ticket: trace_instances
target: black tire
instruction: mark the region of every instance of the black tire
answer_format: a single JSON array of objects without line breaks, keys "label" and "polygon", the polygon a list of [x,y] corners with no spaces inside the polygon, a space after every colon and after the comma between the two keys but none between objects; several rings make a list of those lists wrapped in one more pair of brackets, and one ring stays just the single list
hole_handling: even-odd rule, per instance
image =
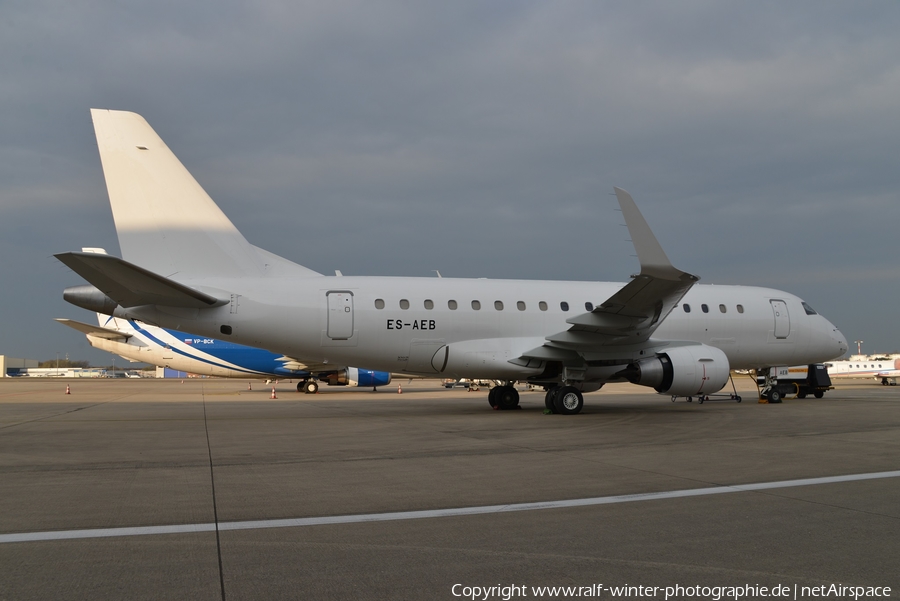
[{"label": "black tire", "polygon": [[552,413],[556,413],[554,402],[555,397],[560,388],[557,386],[552,386],[546,391],[545,396],[545,408]]},{"label": "black tire", "polygon": [[807,392],[803,391],[799,391],[796,395],[798,399],[803,399],[807,397]]},{"label": "black tire", "polygon": [[318,384],[313,380],[309,380],[305,382],[304,381],[303,390],[306,394],[313,394],[317,393],[318,389]]},{"label": "black tire", "polygon": [[519,392],[512,386],[502,386],[496,388],[498,391],[495,397],[497,403],[497,407],[501,410],[512,410],[519,406]]},{"label": "black tire", "polygon": [[302,392],[305,390],[303,389],[305,382],[303,381],[301,381],[297,383],[297,387],[296,387],[298,392]]},{"label": "black tire", "polygon": [[776,389],[771,389],[767,394],[767,399],[770,404],[778,404],[782,402],[782,396],[780,392]]},{"label": "black tire", "polygon": [[824,394],[824,391],[818,391],[814,392],[814,397],[818,399],[819,399],[823,398]]},{"label": "black tire", "polygon": [[578,413],[582,410],[584,402],[582,392],[571,386],[565,386],[560,388],[554,399],[554,406],[556,413],[567,415],[573,415]]},{"label": "black tire", "polygon": [[488,401],[491,407],[495,409],[498,408],[497,394],[500,387],[494,387],[489,390]]}]

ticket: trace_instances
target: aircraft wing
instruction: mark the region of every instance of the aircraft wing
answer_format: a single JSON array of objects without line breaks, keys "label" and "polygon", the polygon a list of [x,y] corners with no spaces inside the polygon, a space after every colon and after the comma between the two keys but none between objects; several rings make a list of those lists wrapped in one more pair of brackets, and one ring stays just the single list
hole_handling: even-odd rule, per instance
[{"label": "aircraft wing", "polygon": [[209,308],[225,304],[229,301],[221,300],[149,271],[117,257],[102,254],[78,252],[68,252],[54,255],[63,263],[120,305],[125,308],[143,305],[157,305],[190,308]]},{"label": "aircraft wing", "polygon": [[329,363],[314,362],[302,360],[286,356],[282,356],[275,360],[283,363],[283,369],[291,371],[303,371],[311,373],[316,373],[341,369],[341,366],[336,366]]},{"label": "aircraft wing", "polygon": [[109,328],[102,327],[64,318],[56,318],[55,320],[60,323],[86,334],[110,340],[126,340],[132,336],[132,334]]},{"label": "aircraft wing", "polygon": [[671,263],[631,197],[625,190],[614,188],[641,265],[640,274],[591,312],[579,315],[566,321],[572,326],[567,330],[547,337],[549,346],[582,350],[605,346],[641,343],[646,341],[699,278],[674,267]]}]

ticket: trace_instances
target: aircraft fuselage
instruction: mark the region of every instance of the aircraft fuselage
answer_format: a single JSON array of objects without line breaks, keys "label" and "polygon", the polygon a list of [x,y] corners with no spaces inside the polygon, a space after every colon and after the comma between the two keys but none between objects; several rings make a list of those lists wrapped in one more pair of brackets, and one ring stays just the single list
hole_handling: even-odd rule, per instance
[{"label": "aircraft fuselage", "polygon": [[[194,283],[195,288],[233,301],[218,308],[198,310],[141,307],[128,310],[129,315],[166,327],[189,329],[201,335],[221,338],[230,327],[229,340],[316,362],[347,364],[363,363],[379,370],[429,375],[521,379],[539,374],[542,369],[508,362],[544,343],[548,333],[563,332],[570,327],[566,320],[588,311],[621,289],[623,283],[429,278],[339,277],[323,276],[286,282],[261,279]],[[799,297],[779,290],[744,286],[694,285],[654,334],[651,347],[665,348],[671,341],[692,341],[720,348],[734,370],[775,365],[825,361],[843,353],[843,337],[825,317],[808,313]],[[633,359],[648,355],[647,344],[634,349]],[[609,352],[622,359],[624,339]],[[434,355],[445,345],[448,357]],[[603,352],[592,354],[602,359]]]}]

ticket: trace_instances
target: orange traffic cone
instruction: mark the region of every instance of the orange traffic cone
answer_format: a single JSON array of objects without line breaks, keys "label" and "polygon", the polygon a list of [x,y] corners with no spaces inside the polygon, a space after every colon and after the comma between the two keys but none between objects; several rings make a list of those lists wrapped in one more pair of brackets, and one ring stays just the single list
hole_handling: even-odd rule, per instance
[{"label": "orange traffic cone", "polygon": [[70,394],[70,389],[69,385],[66,385],[66,390],[65,394],[68,395]]},{"label": "orange traffic cone", "polygon": [[272,388],[271,397],[269,398],[273,399],[277,399],[276,393],[274,387]]}]

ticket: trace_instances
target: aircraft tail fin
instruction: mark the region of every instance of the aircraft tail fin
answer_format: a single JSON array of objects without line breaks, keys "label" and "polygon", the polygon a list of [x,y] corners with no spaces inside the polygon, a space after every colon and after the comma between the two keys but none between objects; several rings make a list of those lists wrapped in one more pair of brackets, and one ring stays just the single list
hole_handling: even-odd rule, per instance
[{"label": "aircraft tail fin", "polygon": [[[215,276],[264,276],[269,274],[269,262],[247,241],[145,120],[135,113],[102,109],[90,109],[122,255],[129,262],[156,273],[181,280]],[[306,277],[319,274],[279,257],[279,270],[288,269],[299,276]]]}]

